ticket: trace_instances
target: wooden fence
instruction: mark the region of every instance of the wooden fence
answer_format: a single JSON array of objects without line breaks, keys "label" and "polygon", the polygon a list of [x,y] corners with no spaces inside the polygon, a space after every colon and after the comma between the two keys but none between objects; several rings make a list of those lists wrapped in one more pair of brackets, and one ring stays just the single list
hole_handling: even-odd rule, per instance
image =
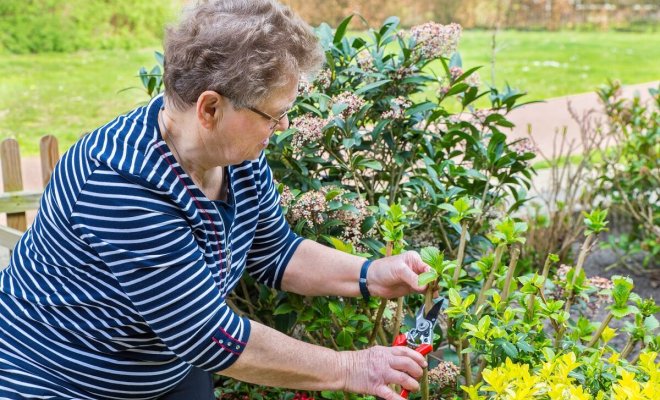
[{"label": "wooden fence", "polygon": [[[3,184],[3,190],[0,194],[0,214],[6,214],[7,221],[6,225],[0,225],[0,247],[12,249],[20,238],[23,232],[27,230],[27,222],[26,211],[37,210],[43,191],[25,191],[24,187],[19,146],[15,139],[6,139],[0,143],[0,155]],[[54,136],[48,135],[41,138],[40,143],[40,157],[42,184],[44,189],[50,179],[53,169],[59,158],[58,142]]]}]

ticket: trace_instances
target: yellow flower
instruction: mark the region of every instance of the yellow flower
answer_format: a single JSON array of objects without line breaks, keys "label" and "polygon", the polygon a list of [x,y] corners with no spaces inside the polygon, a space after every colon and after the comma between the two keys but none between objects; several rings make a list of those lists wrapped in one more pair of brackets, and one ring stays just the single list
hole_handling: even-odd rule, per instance
[{"label": "yellow flower", "polygon": [[614,384],[612,388],[613,392],[612,400],[634,400],[643,399],[643,397],[640,384],[634,380],[635,375],[621,368],[619,371],[621,377],[616,384]]},{"label": "yellow flower", "polygon": [[573,383],[573,379],[569,377],[569,373],[581,365],[579,362],[576,362],[576,356],[573,352],[569,352],[559,357],[558,362],[558,366],[557,371],[555,375],[557,377],[557,381],[569,385]]},{"label": "yellow flower", "polygon": [[548,395],[550,400],[564,400],[566,399],[566,395],[568,391],[568,385],[560,384],[556,384],[551,386],[550,385],[547,395]]},{"label": "yellow flower", "polygon": [[485,369],[482,374],[484,381],[488,383],[489,386],[485,386],[484,390],[488,391],[492,391],[499,395],[503,395],[505,392],[511,379],[503,373],[502,369],[498,368],[493,370]]},{"label": "yellow flower", "polygon": [[606,327],[602,333],[601,336],[602,341],[603,339],[604,344],[608,343],[611,340],[616,336],[616,329],[613,329],[609,327]]},{"label": "yellow flower", "polygon": [[483,385],[483,382],[481,382],[476,385],[469,386],[461,386],[461,389],[465,392],[466,392],[469,397],[469,400],[484,400],[487,398],[484,396],[480,396],[478,392],[479,392],[479,388]]},{"label": "yellow flower", "polygon": [[585,393],[582,387],[580,386],[569,386],[568,391],[570,396],[568,397],[572,400],[592,400],[592,398],[590,394],[589,393]]},{"label": "yellow flower", "polygon": [[638,367],[643,371],[650,377],[650,381],[652,381],[660,383],[660,364],[656,363],[655,361],[658,355],[658,352],[644,352],[640,353]]},{"label": "yellow flower", "polygon": [[619,361],[620,357],[620,354],[616,352],[613,352],[611,356],[608,358],[608,362],[615,365]]}]

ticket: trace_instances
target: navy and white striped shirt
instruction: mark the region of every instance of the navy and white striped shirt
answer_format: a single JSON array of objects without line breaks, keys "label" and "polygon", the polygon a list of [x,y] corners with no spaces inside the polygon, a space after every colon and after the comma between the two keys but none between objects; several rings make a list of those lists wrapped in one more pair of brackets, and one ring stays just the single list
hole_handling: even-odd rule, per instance
[{"label": "navy and white striped shirt", "polygon": [[[217,373],[231,365],[241,353],[250,335],[250,323],[228,307],[225,298],[238,282],[244,270],[263,283],[279,289],[285,267],[302,239],[292,232],[283,217],[271,173],[263,154],[259,159],[228,167],[230,192],[229,206],[207,199],[176,162],[158,130],[157,115],[164,101],[161,95],[147,105],[118,118],[81,139],[60,160],[45,191],[35,221],[16,246],[9,267],[0,273],[0,398],[22,398],[146,399],[160,396],[181,382],[192,365]],[[233,221],[226,228],[218,206],[233,214]]]}]

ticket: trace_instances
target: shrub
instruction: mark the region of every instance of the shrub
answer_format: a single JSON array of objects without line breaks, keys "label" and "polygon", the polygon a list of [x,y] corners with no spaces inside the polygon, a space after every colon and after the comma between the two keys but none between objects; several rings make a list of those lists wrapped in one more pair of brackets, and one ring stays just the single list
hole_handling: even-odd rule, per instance
[{"label": "shrub", "polygon": [[650,89],[651,99],[648,104],[642,104],[639,94],[630,99],[621,98],[621,82],[611,82],[600,88],[597,92],[603,105],[607,121],[604,134],[611,146],[594,165],[597,189],[603,203],[627,220],[630,230],[611,241],[615,247],[622,247],[628,254],[643,251],[646,255],[642,264],[647,266],[653,262],[656,266],[660,264],[660,88]]},{"label": "shrub", "polygon": [[[632,295],[632,280],[617,276],[612,282],[586,278],[582,265],[594,237],[607,229],[606,211],[596,210],[584,215],[586,239],[575,265],[551,275],[557,256],[547,253],[540,273],[521,275],[517,265],[521,245],[525,243],[527,224],[508,216],[526,200],[525,190],[532,173],[527,162],[534,155],[509,143],[500,128],[512,126],[505,117],[523,94],[509,89],[480,91],[473,74],[477,68],[463,70],[455,49],[458,28],[431,24],[411,29],[410,33],[399,33],[395,17],[363,37],[345,37],[348,18],[335,31],[324,25],[317,31],[326,50],[328,68],[314,81],[303,87],[293,111],[291,128],[274,136],[267,154],[282,194],[282,205],[295,231],[307,237],[322,239],[344,252],[392,255],[411,247],[413,235],[432,225],[430,242],[439,246],[422,248],[421,255],[434,271],[420,276],[420,283],[430,285],[425,297],[411,296],[394,301],[339,298],[313,298],[275,292],[245,278],[228,301],[242,307],[249,316],[297,338],[339,350],[362,348],[377,343],[388,345],[399,331],[411,328],[413,310],[431,299],[436,289],[449,298],[446,321],[436,337],[435,348],[443,348],[444,361],[432,360],[423,398],[451,398],[463,391],[474,398],[486,398],[499,378],[498,390],[512,391],[542,376],[554,376],[537,394],[546,398],[557,389],[581,386],[584,396],[595,396],[600,391],[647,390],[646,365],[653,362],[659,344],[655,302]],[[607,345],[617,333],[609,325],[611,320],[628,318],[628,340],[621,350]],[[610,302],[608,318],[599,323],[588,318],[589,304],[593,301]],[[488,111],[474,109],[473,101],[487,95],[493,105]],[[155,92],[161,84],[144,69],[143,83]],[[528,372],[521,381],[509,379],[514,367]],[[431,61],[440,64],[443,76],[435,77],[428,68]],[[243,393],[260,393],[284,396],[283,392],[250,388]],[[324,392],[318,396],[331,399],[350,398],[348,394]],[[457,99],[459,112],[446,105]],[[566,372],[570,359],[581,361]],[[427,97],[429,85],[435,85],[434,96]],[[633,359],[641,347],[640,365]],[[379,238],[367,237],[376,227]],[[232,390],[239,394],[243,386],[236,384]],[[638,374],[632,378],[620,369]]]}]

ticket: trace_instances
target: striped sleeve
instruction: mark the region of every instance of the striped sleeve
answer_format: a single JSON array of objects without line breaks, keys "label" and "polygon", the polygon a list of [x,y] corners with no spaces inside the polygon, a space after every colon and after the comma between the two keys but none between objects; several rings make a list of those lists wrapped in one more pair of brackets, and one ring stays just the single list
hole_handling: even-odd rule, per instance
[{"label": "striped sleeve", "polygon": [[137,313],[172,352],[183,361],[208,371],[217,372],[230,366],[243,351],[250,333],[250,321],[236,315],[225,302],[203,257],[203,252],[196,243],[190,227],[180,215],[178,210],[160,195],[128,181],[111,170],[101,167],[90,176],[78,198],[70,219],[74,232],[96,252],[103,265],[110,270],[133,305]]},{"label": "striped sleeve", "polygon": [[279,290],[285,269],[296,249],[303,240],[291,230],[281,210],[279,194],[274,184],[271,170],[266,161],[263,152],[256,165],[258,169],[256,172],[259,195],[259,214],[255,235],[252,246],[248,254],[247,267],[248,272],[258,281]]}]

